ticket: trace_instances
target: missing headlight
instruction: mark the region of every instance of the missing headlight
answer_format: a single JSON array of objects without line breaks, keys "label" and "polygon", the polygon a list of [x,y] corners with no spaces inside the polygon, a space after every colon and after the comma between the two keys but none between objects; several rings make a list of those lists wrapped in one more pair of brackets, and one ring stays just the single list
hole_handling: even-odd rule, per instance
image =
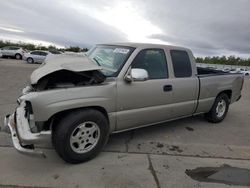
[{"label": "missing headlight", "polygon": [[34,113],[33,112],[32,106],[30,101],[25,101],[25,105],[26,104],[24,108],[25,110],[25,118],[29,119],[30,115]]}]

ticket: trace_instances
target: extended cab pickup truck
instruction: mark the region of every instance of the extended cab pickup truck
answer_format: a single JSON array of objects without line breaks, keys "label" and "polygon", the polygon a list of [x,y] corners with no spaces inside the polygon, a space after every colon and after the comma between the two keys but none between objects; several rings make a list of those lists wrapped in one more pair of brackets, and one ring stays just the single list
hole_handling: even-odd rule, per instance
[{"label": "extended cab pickup truck", "polygon": [[19,152],[34,155],[44,156],[44,152],[36,149],[36,145],[51,140],[57,153],[68,163],[79,163],[91,159],[101,151],[107,141],[110,134],[117,132],[169,121],[203,113],[210,122],[217,123],[225,118],[230,104],[240,99],[243,82],[243,75],[228,73],[196,67],[196,63],[191,51],[185,48],[172,46],[152,44],[123,43],[121,44],[107,44],[97,45],[86,54],[77,56],[69,55],[61,55],[48,57],[42,65],[31,74],[30,85],[23,89],[23,93],[18,99],[18,106],[13,114],[5,116],[4,130],[11,132],[14,146]]}]

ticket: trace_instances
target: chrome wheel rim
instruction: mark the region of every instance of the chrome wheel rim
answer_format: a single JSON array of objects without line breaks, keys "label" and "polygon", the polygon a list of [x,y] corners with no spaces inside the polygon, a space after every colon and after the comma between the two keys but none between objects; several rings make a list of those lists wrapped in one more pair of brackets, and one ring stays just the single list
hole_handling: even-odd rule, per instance
[{"label": "chrome wheel rim", "polygon": [[226,110],[226,104],[225,100],[221,99],[218,103],[216,109],[216,114],[218,118],[221,118],[224,114]]},{"label": "chrome wheel rim", "polygon": [[91,150],[95,147],[99,140],[100,136],[100,129],[97,125],[96,123],[90,121],[79,124],[75,129],[74,129],[70,137],[70,145],[72,150],[77,153],[85,153]]}]

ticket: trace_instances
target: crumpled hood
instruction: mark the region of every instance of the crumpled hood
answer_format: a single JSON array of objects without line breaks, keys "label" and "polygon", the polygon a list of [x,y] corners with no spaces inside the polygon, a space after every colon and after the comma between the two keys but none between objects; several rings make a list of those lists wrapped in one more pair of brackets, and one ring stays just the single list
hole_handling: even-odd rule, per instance
[{"label": "crumpled hood", "polygon": [[63,54],[59,55],[50,55],[46,57],[44,64],[43,64],[32,73],[30,78],[31,82],[32,85],[37,83],[41,78],[51,73],[61,70],[68,70],[74,72],[78,72],[95,70],[99,70],[103,69],[99,66],[95,64],[87,57],[83,55],[82,56],[78,56],[67,54]]}]

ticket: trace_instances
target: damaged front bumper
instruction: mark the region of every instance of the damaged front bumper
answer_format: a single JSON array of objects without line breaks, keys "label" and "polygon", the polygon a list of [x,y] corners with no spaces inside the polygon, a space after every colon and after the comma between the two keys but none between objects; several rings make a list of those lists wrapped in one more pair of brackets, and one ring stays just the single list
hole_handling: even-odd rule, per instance
[{"label": "damaged front bumper", "polygon": [[46,157],[44,153],[42,151],[35,149],[34,144],[43,143],[51,139],[51,131],[44,131],[37,133],[32,133],[30,129],[29,122],[29,121],[25,116],[25,110],[24,106],[20,105],[13,114],[9,115],[6,116],[4,120],[4,124],[2,129],[3,131],[11,134],[13,144],[16,150],[20,152],[21,153],[31,155],[33,156]]}]

